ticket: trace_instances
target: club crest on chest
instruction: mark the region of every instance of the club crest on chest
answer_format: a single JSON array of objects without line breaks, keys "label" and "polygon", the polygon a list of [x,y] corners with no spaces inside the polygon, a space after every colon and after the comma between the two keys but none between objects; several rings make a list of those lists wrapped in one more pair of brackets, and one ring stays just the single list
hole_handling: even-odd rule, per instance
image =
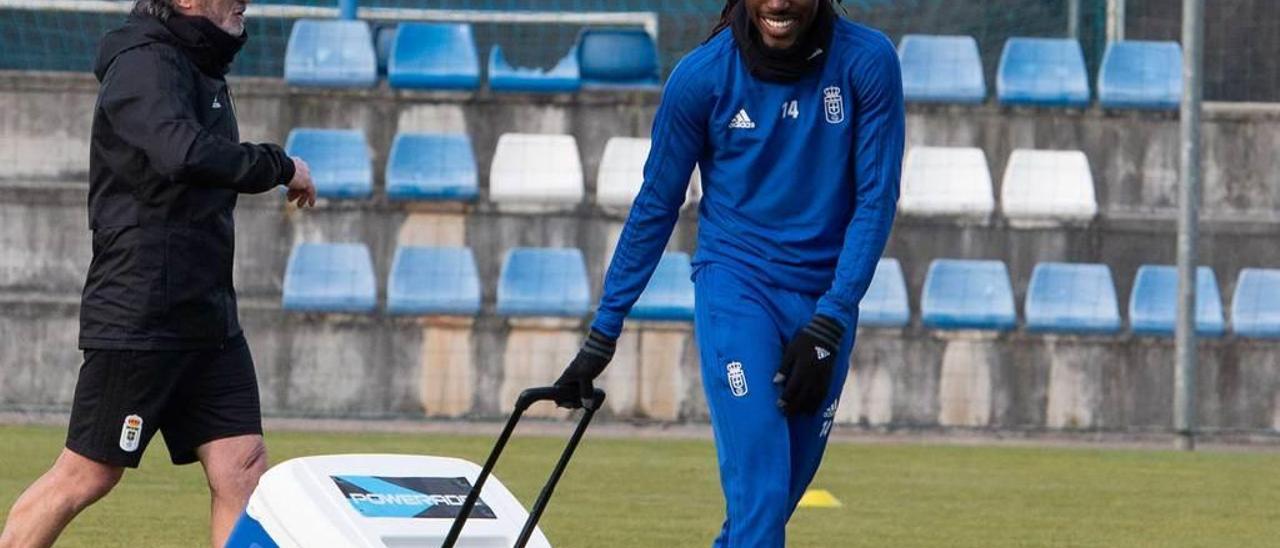
[{"label": "club crest on chest", "polygon": [[845,119],[845,114],[844,101],[841,88],[837,86],[831,86],[823,89],[823,99],[825,119],[830,124],[841,124]]}]

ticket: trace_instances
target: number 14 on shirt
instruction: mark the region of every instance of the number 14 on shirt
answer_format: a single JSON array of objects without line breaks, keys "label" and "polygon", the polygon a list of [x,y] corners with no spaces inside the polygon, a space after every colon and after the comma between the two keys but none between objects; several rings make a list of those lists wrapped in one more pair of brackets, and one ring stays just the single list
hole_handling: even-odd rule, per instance
[{"label": "number 14 on shirt", "polygon": [[799,110],[798,107],[798,100],[791,100],[789,101],[784,101],[782,108],[782,119],[790,118],[793,119],[798,119]]}]

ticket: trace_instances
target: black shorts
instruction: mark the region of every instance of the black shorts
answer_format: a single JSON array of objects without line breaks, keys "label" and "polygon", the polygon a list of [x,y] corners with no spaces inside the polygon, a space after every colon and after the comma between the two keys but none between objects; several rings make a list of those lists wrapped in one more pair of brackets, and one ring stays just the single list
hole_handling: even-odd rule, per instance
[{"label": "black shorts", "polygon": [[173,463],[181,465],[197,462],[196,448],[210,441],[233,436],[262,433],[259,391],[252,358],[244,336],[230,339],[221,349],[169,351],[87,350],[76,387],[66,444],[67,448],[87,458],[112,465],[136,468],[149,442],[158,430],[162,433]]}]

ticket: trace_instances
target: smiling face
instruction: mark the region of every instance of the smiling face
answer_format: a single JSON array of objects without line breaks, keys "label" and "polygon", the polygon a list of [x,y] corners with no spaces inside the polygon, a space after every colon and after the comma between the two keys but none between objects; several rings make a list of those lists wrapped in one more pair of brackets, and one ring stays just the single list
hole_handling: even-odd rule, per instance
[{"label": "smiling face", "polygon": [[749,17],[759,32],[766,47],[777,49],[791,48],[810,26],[817,14],[818,2],[827,0],[743,0]]},{"label": "smiling face", "polygon": [[208,19],[229,35],[239,37],[244,33],[245,23],[245,9],[251,0],[177,0],[175,4],[183,14],[193,16],[201,16]]}]

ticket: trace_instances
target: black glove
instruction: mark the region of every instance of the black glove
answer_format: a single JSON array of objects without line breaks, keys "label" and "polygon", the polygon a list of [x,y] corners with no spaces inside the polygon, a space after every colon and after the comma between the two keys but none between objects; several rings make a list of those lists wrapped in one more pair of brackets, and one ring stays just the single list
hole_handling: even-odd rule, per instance
[{"label": "black glove", "polygon": [[598,377],[612,359],[615,349],[616,341],[597,331],[591,330],[578,353],[555,383],[556,387],[561,389],[556,401],[558,406],[573,409],[582,407],[593,408],[595,404],[593,380]]},{"label": "black glove", "polygon": [[810,415],[816,413],[828,394],[837,353],[843,334],[843,327],[832,318],[817,315],[789,344],[785,350],[781,367],[774,379],[775,384],[783,384],[783,390],[777,405],[787,415],[802,413]]}]

